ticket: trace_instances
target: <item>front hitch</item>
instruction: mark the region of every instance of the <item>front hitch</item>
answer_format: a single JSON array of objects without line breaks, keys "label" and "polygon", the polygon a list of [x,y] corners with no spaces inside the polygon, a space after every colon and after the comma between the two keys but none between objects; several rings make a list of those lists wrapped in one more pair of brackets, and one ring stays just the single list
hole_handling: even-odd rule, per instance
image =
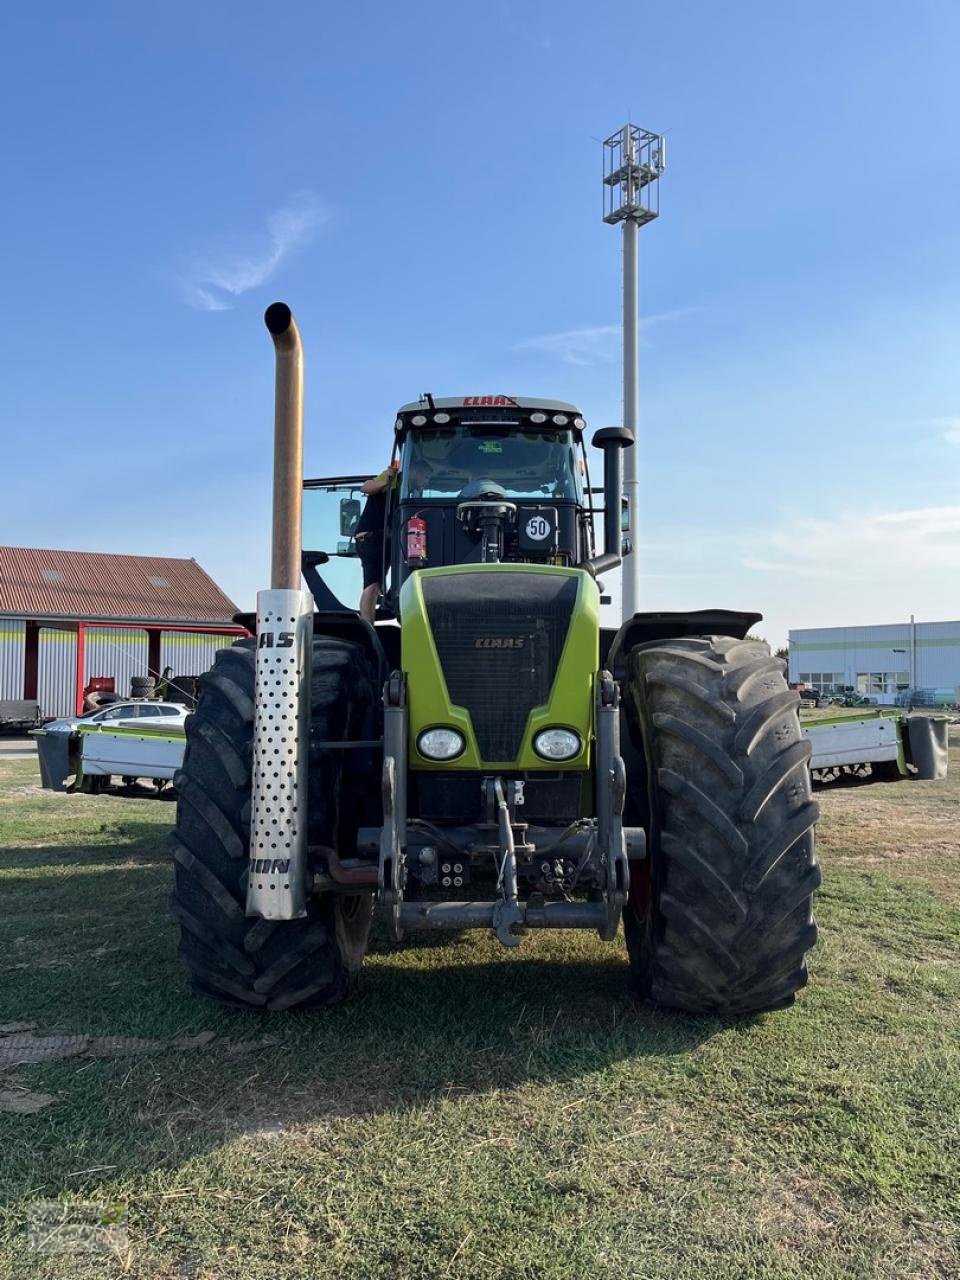
[{"label": "front hitch", "polygon": [[505,797],[502,779],[498,777],[494,782],[494,791],[500,848],[497,886],[503,896],[493,909],[493,925],[497,938],[503,946],[512,948],[519,945],[521,940],[514,927],[523,923],[525,913],[518,903],[518,883],[516,853],[509,809]]},{"label": "front hitch", "polygon": [[619,687],[609,672],[602,671],[597,682],[597,783],[596,792],[599,845],[606,872],[606,880],[604,896],[607,910],[606,919],[598,931],[602,940],[611,941],[616,935],[629,887],[629,868],[623,822],[626,793],[626,775],[624,762],[621,756],[619,735],[620,697]]},{"label": "front hitch", "polygon": [[384,753],[381,789],[383,816],[379,847],[379,901],[387,908],[389,936],[395,941],[403,940],[401,916],[404,885],[407,808],[407,712],[405,683],[402,674],[394,672],[385,684],[383,693],[384,715]]}]

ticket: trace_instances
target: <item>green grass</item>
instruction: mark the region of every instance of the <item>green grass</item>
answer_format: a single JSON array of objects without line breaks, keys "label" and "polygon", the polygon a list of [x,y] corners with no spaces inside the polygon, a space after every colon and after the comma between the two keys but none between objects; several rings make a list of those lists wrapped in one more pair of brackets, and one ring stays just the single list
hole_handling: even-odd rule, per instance
[{"label": "green grass", "polygon": [[[0,1115],[1,1275],[56,1277],[420,1278],[447,1277],[788,1280],[793,1277],[957,1277],[960,1204],[960,754],[947,784],[904,782],[821,791],[824,886],[817,906],[823,937],[812,960],[811,985],[788,1012],[736,1023],[678,1017],[635,1004],[626,992],[623,947],[578,934],[531,936],[511,955],[478,934],[416,939],[400,948],[376,936],[360,998],[331,1013],[249,1016],[221,1011],[186,990],[165,905],[171,877],[162,844],[174,810],[162,800],[48,794],[37,790],[32,761],[0,762],[0,1022],[29,1021],[41,1032],[145,1036],[164,1043],[146,1055],[69,1059],[18,1068],[19,1084],[57,1096],[57,1103],[33,1116]],[[128,1242],[113,1255],[30,1253],[24,1227],[43,1200],[119,1202],[126,1206]],[[204,1029],[219,1037],[204,1049],[176,1050],[173,1039]],[[273,1043],[239,1054],[229,1044],[263,1036]]]}]

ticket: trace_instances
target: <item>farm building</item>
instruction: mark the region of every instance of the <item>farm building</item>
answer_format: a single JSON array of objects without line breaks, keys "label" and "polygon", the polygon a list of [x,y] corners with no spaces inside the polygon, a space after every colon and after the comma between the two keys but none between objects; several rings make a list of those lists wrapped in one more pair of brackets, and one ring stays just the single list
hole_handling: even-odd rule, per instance
[{"label": "farm building", "polygon": [[789,634],[789,679],[831,694],[850,688],[883,704],[893,704],[912,691],[922,691],[923,697],[914,700],[930,704],[960,701],[960,621],[918,623],[911,621],[873,626],[791,630]]},{"label": "farm building", "polygon": [[170,666],[174,675],[196,675],[210,667],[215,651],[245,632],[233,622],[237,608],[194,560],[11,547],[0,547],[0,699],[38,699],[42,716],[59,716],[80,711],[84,690],[93,678],[113,678],[115,692],[128,697],[132,675],[157,675]]}]

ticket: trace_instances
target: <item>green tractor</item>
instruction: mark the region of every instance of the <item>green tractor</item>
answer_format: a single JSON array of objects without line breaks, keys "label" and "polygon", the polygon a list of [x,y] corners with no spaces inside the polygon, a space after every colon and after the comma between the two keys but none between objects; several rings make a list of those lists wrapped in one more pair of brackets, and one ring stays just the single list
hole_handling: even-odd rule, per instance
[{"label": "green tractor", "polygon": [[[599,579],[631,552],[622,499],[623,450],[634,446],[628,430],[609,426],[592,437],[604,456],[602,507],[593,505],[580,411],[567,403],[501,396],[424,397],[398,411],[384,525],[381,603],[373,626],[354,609],[362,476],[302,481],[302,348],[290,309],[278,302],[265,312],[277,357],[272,584],[245,622],[255,636],[219,653],[188,725],[173,850],[177,880],[171,906],[182,931],[180,949],[196,990],[229,1005],[276,1010],[342,1001],[358,980],[376,908],[397,942],[409,931],[486,929],[511,948],[531,929],[588,929],[613,942],[623,920],[632,988],[658,1004],[688,1012],[736,1015],[786,1007],[806,980],[805,955],[817,937],[810,904],[819,879],[812,834],[817,815],[797,712],[798,698],[765,643],[746,637],[759,615],[720,610],[636,614],[615,630],[601,627]],[[593,526],[603,512],[604,547],[597,550]]]}]

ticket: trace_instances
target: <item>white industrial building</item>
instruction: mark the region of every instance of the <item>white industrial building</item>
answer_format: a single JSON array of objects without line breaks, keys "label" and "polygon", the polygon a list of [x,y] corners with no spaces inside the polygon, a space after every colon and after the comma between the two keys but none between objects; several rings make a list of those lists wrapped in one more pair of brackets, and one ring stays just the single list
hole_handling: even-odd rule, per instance
[{"label": "white industrial building", "polygon": [[924,622],[909,621],[872,626],[802,629],[789,631],[789,679],[832,695],[850,688],[882,704],[893,704],[920,690],[926,705],[960,701],[960,621]]}]

